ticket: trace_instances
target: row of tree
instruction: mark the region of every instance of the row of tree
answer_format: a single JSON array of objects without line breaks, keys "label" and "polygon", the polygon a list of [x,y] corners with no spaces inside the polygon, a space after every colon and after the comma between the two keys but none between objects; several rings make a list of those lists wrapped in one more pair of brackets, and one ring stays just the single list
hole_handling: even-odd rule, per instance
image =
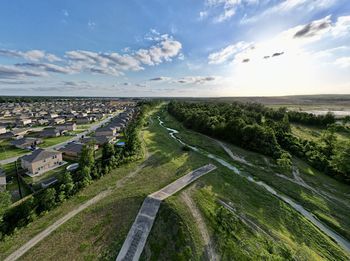
[{"label": "row of tree", "polygon": [[292,165],[291,154],[303,159],[319,170],[344,181],[350,184],[350,146],[349,142],[339,143],[335,133],[335,127],[332,120],[325,120],[332,117],[327,116],[318,119],[324,123],[328,122],[328,129],[323,132],[321,139],[317,142],[311,141],[297,137],[291,133],[290,118],[290,113],[283,109],[274,110],[267,108],[260,104],[254,104],[250,103],[246,104],[236,102],[231,104],[227,103],[201,103],[179,102],[174,101],[169,103],[168,108],[169,113],[179,120],[187,127],[203,133],[232,143],[249,150],[261,153],[265,155],[273,157],[280,166],[289,170]]},{"label": "row of tree", "polygon": [[124,132],[126,141],[125,146],[119,147],[107,142],[102,148],[102,158],[96,159],[95,155],[95,144],[88,144],[83,147],[79,162],[79,169],[73,173],[65,172],[61,180],[49,188],[41,190],[15,206],[6,209],[10,201],[8,192],[0,195],[0,200],[7,202],[6,206],[0,206],[3,211],[0,212],[0,238],[4,238],[4,236],[12,233],[19,228],[25,226],[34,220],[39,216],[54,208],[90,184],[95,180],[100,178],[122,164],[126,162],[138,159],[143,156],[142,143],[139,136],[139,131],[145,121],[145,113],[156,104],[154,103],[143,103],[139,105],[139,109],[134,118]]}]

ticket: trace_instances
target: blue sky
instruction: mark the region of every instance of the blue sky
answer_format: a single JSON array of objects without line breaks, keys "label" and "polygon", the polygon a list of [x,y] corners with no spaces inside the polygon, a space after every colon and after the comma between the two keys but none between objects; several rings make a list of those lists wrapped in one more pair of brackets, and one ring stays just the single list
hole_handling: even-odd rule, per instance
[{"label": "blue sky", "polygon": [[90,0],[60,1],[30,1],[2,0],[0,6],[0,95],[118,96],[250,96],[337,93],[350,93],[350,4],[348,0],[180,0],[173,1],[163,0],[94,1]]}]

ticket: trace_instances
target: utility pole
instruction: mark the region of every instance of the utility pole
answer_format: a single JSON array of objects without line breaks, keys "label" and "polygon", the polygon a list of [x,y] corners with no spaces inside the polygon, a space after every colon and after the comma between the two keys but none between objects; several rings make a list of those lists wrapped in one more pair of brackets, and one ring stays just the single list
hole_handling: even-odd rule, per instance
[{"label": "utility pole", "polygon": [[21,200],[23,197],[20,184],[18,170],[17,163],[17,159],[15,162],[16,172],[16,174],[18,186],[20,196]]}]

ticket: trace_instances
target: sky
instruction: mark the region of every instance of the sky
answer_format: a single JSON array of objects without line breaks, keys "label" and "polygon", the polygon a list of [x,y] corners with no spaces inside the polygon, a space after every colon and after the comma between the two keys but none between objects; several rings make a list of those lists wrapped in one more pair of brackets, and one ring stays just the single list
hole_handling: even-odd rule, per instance
[{"label": "sky", "polygon": [[244,96],[270,96],[312,94],[350,94],[350,0],[130,0],[126,1],[106,0],[67,0],[53,1],[1,0],[0,5],[0,95],[84,96],[147,97],[163,96],[202,97]]}]

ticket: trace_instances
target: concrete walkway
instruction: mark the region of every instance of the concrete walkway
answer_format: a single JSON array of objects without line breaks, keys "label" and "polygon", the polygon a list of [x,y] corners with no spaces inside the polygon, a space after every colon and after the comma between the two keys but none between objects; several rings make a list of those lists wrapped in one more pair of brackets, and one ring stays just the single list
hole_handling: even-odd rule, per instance
[{"label": "concrete walkway", "polygon": [[216,169],[216,165],[208,164],[191,172],[168,185],[162,189],[146,197],[131,228],[117,257],[116,260],[119,261],[139,260],[144,247],[160,206],[161,201],[174,194],[202,176]]}]

